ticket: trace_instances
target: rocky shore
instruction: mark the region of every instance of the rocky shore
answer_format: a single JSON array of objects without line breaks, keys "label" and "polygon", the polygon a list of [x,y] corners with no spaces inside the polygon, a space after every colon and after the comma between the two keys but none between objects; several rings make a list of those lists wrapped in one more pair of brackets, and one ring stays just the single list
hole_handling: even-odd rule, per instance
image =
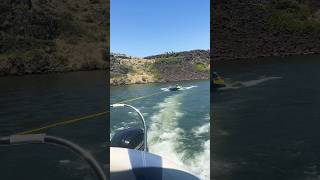
[{"label": "rocky shore", "polygon": [[111,55],[110,64],[110,70],[111,74],[110,85],[142,84],[141,83],[163,82],[181,81],[188,80],[205,79],[209,79],[210,64],[209,57],[209,51],[205,50],[195,50],[191,51],[179,52],[173,53],[175,52],[140,58],[131,58],[131,57],[122,55],[120,56]]},{"label": "rocky shore", "polygon": [[1,0],[0,5],[0,75],[18,75],[40,73],[59,72],[85,70],[107,69],[107,53],[106,41],[108,41],[105,30],[106,24],[106,16],[107,12],[106,7],[107,3],[94,0],[80,0],[76,1],[70,0],[59,1],[41,0]]},{"label": "rocky shore", "polygon": [[253,59],[258,57],[279,56],[299,55],[304,54],[316,54],[320,53],[320,3],[314,0],[308,1],[303,0],[299,1],[293,0],[238,0],[228,1],[218,0],[213,2],[212,10],[213,18],[211,22],[211,50],[211,56],[213,61],[222,62],[226,60],[249,59]]}]

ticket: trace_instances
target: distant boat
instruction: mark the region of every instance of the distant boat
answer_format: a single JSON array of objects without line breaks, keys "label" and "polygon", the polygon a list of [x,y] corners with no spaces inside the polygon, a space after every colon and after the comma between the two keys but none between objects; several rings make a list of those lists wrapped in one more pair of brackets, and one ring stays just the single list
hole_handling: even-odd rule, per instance
[{"label": "distant boat", "polygon": [[182,87],[177,84],[176,86],[170,86],[168,89],[171,91],[176,91],[181,89]]},{"label": "distant boat", "polygon": [[216,89],[221,88],[226,86],[224,78],[217,73],[215,72],[213,72],[213,88]]}]

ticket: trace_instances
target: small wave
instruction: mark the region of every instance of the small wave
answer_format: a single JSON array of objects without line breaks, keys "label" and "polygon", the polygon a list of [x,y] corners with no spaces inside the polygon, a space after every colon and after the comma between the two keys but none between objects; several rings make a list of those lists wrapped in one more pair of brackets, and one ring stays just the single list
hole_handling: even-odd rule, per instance
[{"label": "small wave", "polygon": [[67,167],[72,167],[73,169],[82,170],[86,169],[90,169],[90,166],[85,162],[81,160],[71,160],[73,161],[65,159],[63,160],[59,160],[59,164],[62,166]]},{"label": "small wave", "polygon": [[[112,126],[112,128],[110,128],[110,141],[115,134],[116,133],[119,131],[130,128],[130,127],[134,127],[139,126],[139,122],[135,121],[129,121],[131,122],[123,121],[119,123],[116,123],[118,124]],[[139,116],[138,115],[137,113],[133,113],[129,115],[133,117],[135,116]]]},{"label": "small wave", "polygon": [[215,129],[215,133],[222,136],[229,136],[230,134],[228,131],[220,129]]},{"label": "small wave", "polygon": [[255,86],[265,82],[267,81],[279,79],[282,79],[282,77],[267,77],[263,76],[258,79],[246,81],[237,81],[230,84],[228,84],[227,82],[226,87],[221,88],[221,90],[236,89],[242,88]]},{"label": "small wave", "polygon": [[59,163],[62,164],[66,164],[70,163],[70,160],[59,160]]},{"label": "small wave", "polygon": [[[230,174],[232,174],[234,170],[235,169],[237,168],[237,164],[235,162],[231,162],[223,160],[218,159],[213,159],[212,168],[213,169],[215,169],[214,177],[219,177],[230,176]],[[247,162],[243,161],[242,164],[244,164]],[[216,158],[216,156],[214,157]]]},{"label": "small wave", "polygon": [[191,89],[199,86],[190,85],[192,86],[182,87],[182,90],[186,90]]},{"label": "small wave", "polygon": [[316,179],[318,178],[314,178],[315,176],[319,178],[318,175],[319,177],[319,173],[317,169],[318,169],[318,165],[316,164],[311,164],[305,168],[307,169],[302,172],[309,177],[305,178],[308,180]]},{"label": "small wave", "polygon": [[105,143],[102,143],[98,146],[101,147],[103,149],[108,148],[108,142],[103,142]]},{"label": "small wave", "polygon": [[162,91],[169,91],[169,88],[161,88]]},{"label": "small wave", "polygon": [[204,134],[206,134],[210,132],[210,123],[207,123],[203,125],[202,126],[193,128],[192,131],[194,135],[195,133],[195,136],[200,136]]}]

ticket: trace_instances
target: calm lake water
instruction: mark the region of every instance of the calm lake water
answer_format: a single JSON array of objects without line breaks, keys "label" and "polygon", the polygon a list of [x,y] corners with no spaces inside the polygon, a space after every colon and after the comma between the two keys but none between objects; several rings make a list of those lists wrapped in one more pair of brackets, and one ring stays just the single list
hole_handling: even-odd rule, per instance
[{"label": "calm lake water", "polygon": [[215,69],[224,76],[228,85],[227,87],[213,93],[213,111],[214,115],[212,119],[214,123],[212,160],[213,158],[212,174],[215,180],[311,180],[320,179],[320,61],[320,56],[299,56],[286,58],[269,58],[264,61],[269,63],[256,63],[219,66]]},{"label": "calm lake water", "polygon": [[[35,128],[44,125],[106,110],[106,101],[102,101],[107,98],[107,90],[105,72],[97,71],[92,72],[79,72],[58,74],[5,77],[0,77],[0,136],[6,136],[18,132]],[[88,164],[73,153],[63,148],[50,145],[41,145],[28,145],[10,146],[6,147],[0,146],[0,164],[1,174],[0,179],[21,180],[19,179],[48,180],[84,180],[97,179]],[[104,116],[61,127],[56,127],[48,130],[46,134],[62,137],[72,141],[80,145],[92,153],[106,170],[106,161],[108,156],[106,146],[107,138],[107,118]]]},{"label": "calm lake water", "polygon": [[[151,94],[161,92],[163,93],[150,97],[129,102],[127,103],[138,108],[145,117],[148,128],[148,143],[149,151],[162,156],[182,166],[196,175],[204,179],[209,179],[210,173],[210,137],[209,133],[210,127],[209,109],[210,101],[210,85],[208,80],[204,81],[189,81],[181,82],[180,85],[184,87],[183,90],[171,92],[166,90],[165,88],[176,83],[158,83],[142,85],[134,85],[111,87],[111,103],[115,103],[120,101]],[[118,130],[129,127],[141,127],[137,115],[129,109],[117,109],[111,110],[111,136]]]}]

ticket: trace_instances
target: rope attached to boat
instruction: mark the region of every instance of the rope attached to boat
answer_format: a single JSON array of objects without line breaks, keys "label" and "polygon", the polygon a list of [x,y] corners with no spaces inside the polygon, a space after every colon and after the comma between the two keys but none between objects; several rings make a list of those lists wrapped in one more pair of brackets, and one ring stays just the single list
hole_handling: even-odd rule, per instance
[{"label": "rope attached to boat", "polygon": [[161,92],[155,93],[148,95],[143,96],[135,98],[134,98],[127,100],[121,101],[113,104],[120,104],[129,102],[137,100],[142,99],[153,96],[164,93],[167,91],[163,91]]},{"label": "rope attached to boat", "polygon": [[[62,126],[64,126],[75,123],[85,120],[94,119],[92,118],[103,116],[110,112],[108,111],[103,111],[105,112],[100,112],[88,115],[87,115],[72,119],[59,122],[47,125],[41,127],[15,133],[15,134],[20,135],[30,134],[45,130],[55,127]],[[125,103],[135,101],[137,100],[146,98],[161,94],[166,92],[168,91],[163,91],[161,92],[155,93],[147,95],[134,98],[126,100],[121,101],[116,103],[117,104]]]},{"label": "rope attached to boat", "polygon": [[88,119],[92,119],[92,118],[101,116],[106,114],[108,112],[102,112],[98,113],[92,114],[85,116],[81,116],[83,117],[68,120],[51,124],[41,127],[29,130],[16,133],[18,135],[30,134],[41,131],[47,129],[59,126],[62,126],[78,122],[84,120]]}]

